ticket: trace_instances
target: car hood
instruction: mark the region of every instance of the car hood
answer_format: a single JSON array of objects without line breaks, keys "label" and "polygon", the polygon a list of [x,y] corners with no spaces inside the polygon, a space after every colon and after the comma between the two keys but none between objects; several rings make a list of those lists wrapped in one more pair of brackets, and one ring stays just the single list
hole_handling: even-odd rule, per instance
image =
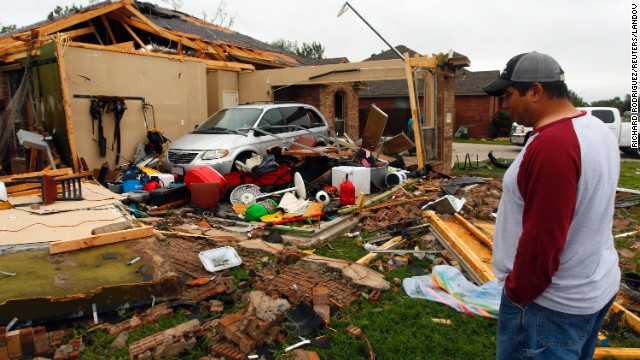
[{"label": "car hood", "polygon": [[244,142],[245,136],[234,134],[198,134],[190,133],[172,141],[169,146],[169,150],[204,150],[225,149],[229,149],[240,146]]}]

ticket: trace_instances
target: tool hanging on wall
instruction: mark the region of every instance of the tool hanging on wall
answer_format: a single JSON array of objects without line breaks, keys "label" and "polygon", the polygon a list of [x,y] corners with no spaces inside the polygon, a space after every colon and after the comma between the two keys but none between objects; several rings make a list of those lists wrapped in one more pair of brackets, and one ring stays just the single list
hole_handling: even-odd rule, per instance
[{"label": "tool hanging on wall", "polygon": [[94,121],[98,120],[98,137],[99,153],[101,157],[106,157],[106,139],[104,135],[104,132],[102,120],[102,107],[98,99],[92,98],[90,106],[90,112],[92,120],[92,134],[94,134],[95,136]]},{"label": "tool hanging on wall", "polygon": [[[147,137],[149,143],[145,144],[144,150],[147,155],[151,154],[152,152],[158,155],[162,154],[164,151],[163,145],[167,142],[171,141],[163,135],[163,131],[156,127],[155,117],[155,113],[153,105],[144,101],[142,103],[142,107],[145,125],[147,132]],[[153,122],[153,127],[149,127],[147,117],[147,113],[148,109],[151,109]]]},{"label": "tool hanging on wall", "polygon": [[[124,100],[114,97],[109,106],[108,111],[113,111],[115,121],[114,128],[113,142],[111,148],[116,154],[115,163],[118,166],[120,157],[119,153],[121,152],[121,138],[120,123],[122,119],[124,113],[127,108]],[[116,148],[114,149],[114,144]]]}]

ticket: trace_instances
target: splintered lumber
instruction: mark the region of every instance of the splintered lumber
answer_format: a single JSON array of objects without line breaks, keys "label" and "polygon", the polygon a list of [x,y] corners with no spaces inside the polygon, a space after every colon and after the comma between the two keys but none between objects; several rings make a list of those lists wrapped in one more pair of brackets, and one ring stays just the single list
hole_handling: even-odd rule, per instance
[{"label": "splintered lumber", "polygon": [[607,358],[622,359],[640,359],[640,348],[625,348],[603,347],[596,347],[593,357],[595,359]]},{"label": "splintered lumber", "polygon": [[630,311],[625,308],[617,302],[614,302],[610,310],[611,313],[614,314],[623,311],[624,313],[624,318],[628,326],[635,330],[638,333],[640,333],[640,318]]},{"label": "splintered lumber", "polygon": [[[377,250],[386,250],[390,249],[395,246],[397,246],[402,240],[403,242],[403,237],[401,236],[397,236],[384,243],[384,244],[378,247]],[[377,253],[369,253],[360,259],[356,261],[357,264],[365,266],[376,257],[381,254]]]},{"label": "splintered lumber", "polygon": [[492,240],[490,239],[476,227],[472,224],[470,223],[460,215],[457,213],[455,213],[454,216],[458,221],[461,224],[466,228],[475,236],[491,249],[493,248]]},{"label": "splintered lumber", "polygon": [[424,211],[425,216],[428,220],[433,228],[438,232],[451,247],[462,259],[481,281],[486,282],[495,279],[495,275],[488,264],[482,261],[480,258],[458,234],[448,227],[449,226],[432,211]]},{"label": "splintered lumber", "polygon": [[[362,205],[362,207],[366,207],[373,204],[383,200],[391,196],[398,190],[406,186],[412,185],[420,179],[411,179],[395,186],[391,189],[372,198],[366,201]],[[355,205],[346,207],[339,210],[338,213],[342,215],[350,213],[361,208]]]},{"label": "splintered lumber", "polygon": [[57,241],[50,243],[49,253],[54,254],[81,249],[108,244],[153,236],[153,227],[149,226],[145,226],[126,230],[113,232],[109,233],[94,235],[87,237],[78,239]]}]

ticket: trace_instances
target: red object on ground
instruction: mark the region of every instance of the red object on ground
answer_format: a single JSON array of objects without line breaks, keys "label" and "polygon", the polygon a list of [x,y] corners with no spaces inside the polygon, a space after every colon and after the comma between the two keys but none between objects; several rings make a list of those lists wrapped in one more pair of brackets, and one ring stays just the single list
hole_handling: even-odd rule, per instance
[{"label": "red object on ground", "polygon": [[153,179],[146,182],[143,188],[143,190],[149,192],[156,189],[161,188],[162,188],[162,183],[157,179]]},{"label": "red object on ground", "polygon": [[207,166],[202,166],[187,171],[184,177],[184,181],[186,186],[189,191],[191,191],[191,185],[194,183],[218,183],[219,187],[219,198],[223,198],[227,187],[227,183],[224,177],[219,173],[215,170]]},{"label": "red object on ground", "polygon": [[345,180],[341,183],[340,188],[340,202],[342,206],[351,205],[355,205],[355,188],[352,182],[348,179],[348,175],[346,175]]},{"label": "red object on ground", "polygon": [[193,183],[191,187],[191,201],[193,205],[200,209],[205,210],[214,208],[220,200],[219,183],[212,182],[214,183]]}]

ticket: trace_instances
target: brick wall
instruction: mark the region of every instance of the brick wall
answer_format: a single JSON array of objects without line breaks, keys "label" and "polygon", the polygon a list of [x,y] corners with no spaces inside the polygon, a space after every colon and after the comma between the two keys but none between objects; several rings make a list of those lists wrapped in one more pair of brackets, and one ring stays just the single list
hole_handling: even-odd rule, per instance
[{"label": "brick wall", "polygon": [[454,131],[461,126],[465,126],[469,132],[469,137],[474,139],[489,138],[490,134],[491,120],[497,109],[496,102],[496,98],[488,96],[478,95],[460,96],[456,97],[456,116],[455,120]]},{"label": "brick wall", "polygon": [[452,72],[439,70],[437,76],[437,123],[438,127],[437,131],[438,135],[437,151],[438,155],[437,157],[442,167],[437,170],[445,172],[450,172],[452,158],[452,143],[454,130],[454,121],[456,114],[455,79]]},{"label": "brick wall", "polygon": [[275,92],[274,97],[275,101],[294,101],[309,104],[317,108],[327,120],[331,129],[335,131],[334,121],[336,116],[335,105],[335,96],[337,92],[343,92],[345,95],[344,99],[345,103],[345,131],[349,136],[354,137],[358,134],[359,125],[358,112],[358,88],[353,86],[352,83],[331,83],[333,84],[322,85],[292,86]]}]

